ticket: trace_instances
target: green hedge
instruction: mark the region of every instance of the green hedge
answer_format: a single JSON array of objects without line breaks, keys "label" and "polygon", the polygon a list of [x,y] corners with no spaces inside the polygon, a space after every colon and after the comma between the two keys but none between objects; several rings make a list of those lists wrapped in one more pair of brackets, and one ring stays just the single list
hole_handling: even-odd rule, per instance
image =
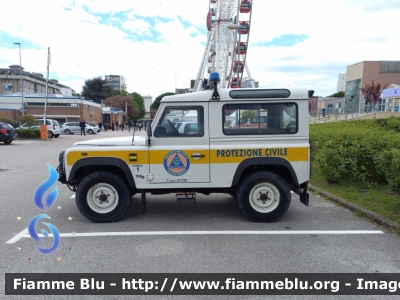
[{"label": "green hedge", "polygon": [[39,138],[40,140],[40,129],[17,129],[18,138]]},{"label": "green hedge", "polygon": [[318,163],[320,174],[324,176],[329,183],[336,183],[347,180],[358,181],[366,183],[375,183],[388,184],[394,190],[399,184],[400,175],[393,175],[399,173],[400,167],[396,164],[400,164],[399,154],[400,148],[400,118],[389,118],[387,119],[380,119],[340,122],[310,125],[310,138],[312,146],[312,160]]},{"label": "green hedge", "polygon": [[12,120],[5,118],[0,118],[0,122],[4,122],[9,124],[13,126],[13,124]]}]

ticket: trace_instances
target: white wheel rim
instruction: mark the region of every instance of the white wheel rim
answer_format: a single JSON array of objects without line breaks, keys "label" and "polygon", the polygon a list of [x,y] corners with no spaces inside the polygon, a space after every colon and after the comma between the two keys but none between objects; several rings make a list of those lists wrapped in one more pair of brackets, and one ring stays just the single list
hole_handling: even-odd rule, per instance
[{"label": "white wheel rim", "polygon": [[118,204],[119,200],[118,194],[115,188],[108,184],[104,183],[100,183],[95,185],[90,188],[87,194],[87,202],[89,206],[93,211],[97,213],[104,214],[108,213],[115,209]]},{"label": "white wheel rim", "polygon": [[274,211],[278,206],[280,202],[280,194],[278,189],[273,185],[269,183],[261,183],[252,188],[249,195],[249,202],[252,208],[256,211],[260,213],[268,213]]}]

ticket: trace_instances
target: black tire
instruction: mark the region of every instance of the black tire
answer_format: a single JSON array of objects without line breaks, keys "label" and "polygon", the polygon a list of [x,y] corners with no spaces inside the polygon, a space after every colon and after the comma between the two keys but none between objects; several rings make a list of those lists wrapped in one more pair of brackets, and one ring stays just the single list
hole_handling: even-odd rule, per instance
[{"label": "black tire", "polygon": [[[89,220],[96,223],[114,222],[118,221],[124,216],[128,209],[130,204],[131,198],[130,190],[124,181],[120,177],[113,173],[101,171],[92,173],[83,178],[83,179],[78,186],[75,197],[77,206],[82,215]],[[100,201],[99,196],[105,196]]]},{"label": "black tire", "polygon": [[7,145],[12,143],[12,140],[7,140],[3,142],[6,144]]},{"label": "black tire", "polygon": [[67,128],[64,132],[64,134],[69,135],[71,134],[71,131],[68,129]]},{"label": "black tire", "polygon": [[56,138],[59,137],[59,134],[57,134],[53,136]]},{"label": "black tire", "polygon": [[87,133],[90,134],[94,134],[94,131],[91,129],[89,129]]},{"label": "black tire", "polygon": [[48,138],[53,138],[54,134],[50,131],[48,131]]},{"label": "black tire", "polygon": [[253,173],[246,177],[240,185],[237,191],[237,200],[239,208],[246,217],[252,221],[257,222],[274,222],[280,219],[286,212],[290,206],[291,198],[290,188],[287,183],[282,177],[275,173],[266,171],[261,171]]},{"label": "black tire", "polygon": [[233,192],[229,192],[229,195],[235,198],[236,198],[236,192],[232,191]]}]

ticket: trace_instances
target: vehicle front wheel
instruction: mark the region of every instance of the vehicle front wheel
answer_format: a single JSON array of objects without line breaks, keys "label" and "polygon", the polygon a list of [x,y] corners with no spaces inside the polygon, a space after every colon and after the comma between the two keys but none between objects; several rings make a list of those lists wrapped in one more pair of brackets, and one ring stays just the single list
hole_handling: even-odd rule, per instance
[{"label": "vehicle front wheel", "polygon": [[89,129],[88,132],[88,134],[94,134],[94,131],[91,129]]},{"label": "vehicle front wheel", "polygon": [[9,144],[11,144],[12,140],[7,140],[3,142],[8,145]]},{"label": "vehicle front wheel", "polygon": [[290,189],[286,181],[281,176],[272,172],[262,171],[253,173],[246,177],[237,190],[237,200],[239,208],[246,217],[252,221],[259,222],[273,222],[279,220],[286,212],[290,206],[291,198]]},{"label": "vehicle front wheel", "polygon": [[77,206],[80,212],[89,220],[96,223],[115,222],[120,220],[124,216],[128,209],[130,204],[131,198],[130,190],[124,181],[118,175],[108,172],[101,171],[92,173],[83,178],[77,188],[75,197]]},{"label": "vehicle front wheel", "polygon": [[71,133],[72,132],[68,129],[67,129],[63,132],[67,135],[70,135]]},{"label": "vehicle front wheel", "polygon": [[48,138],[53,138],[54,134],[50,131],[48,131]]}]

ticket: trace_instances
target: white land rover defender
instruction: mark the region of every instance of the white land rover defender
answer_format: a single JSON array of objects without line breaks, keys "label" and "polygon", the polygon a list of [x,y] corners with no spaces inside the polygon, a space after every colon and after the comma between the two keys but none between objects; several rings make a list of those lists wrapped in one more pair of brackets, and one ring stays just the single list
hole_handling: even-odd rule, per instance
[{"label": "white land rover defender", "polygon": [[[133,195],[141,194],[143,213],[146,208],[146,193],[157,194],[177,193],[187,196],[177,200],[195,201],[195,193],[209,194],[216,193],[226,193],[236,198],[239,208],[248,219],[259,222],[272,222],[281,218],[288,210],[291,200],[291,190],[300,196],[301,202],[308,206],[309,197],[307,187],[310,176],[310,153],[308,112],[309,98],[313,92],[298,88],[268,89],[217,89],[218,74],[212,73],[210,77],[210,90],[164,97],[153,122],[147,128],[147,135],[143,137],[104,138],[75,143],[72,147],[60,153],[58,171],[60,181],[76,192],[76,203],[80,212],[88,219],[94,222],[114,222],[120,220],[128,210]],[[177,129],[176,113],[181,116],[179,124],[186,127]]]}]

